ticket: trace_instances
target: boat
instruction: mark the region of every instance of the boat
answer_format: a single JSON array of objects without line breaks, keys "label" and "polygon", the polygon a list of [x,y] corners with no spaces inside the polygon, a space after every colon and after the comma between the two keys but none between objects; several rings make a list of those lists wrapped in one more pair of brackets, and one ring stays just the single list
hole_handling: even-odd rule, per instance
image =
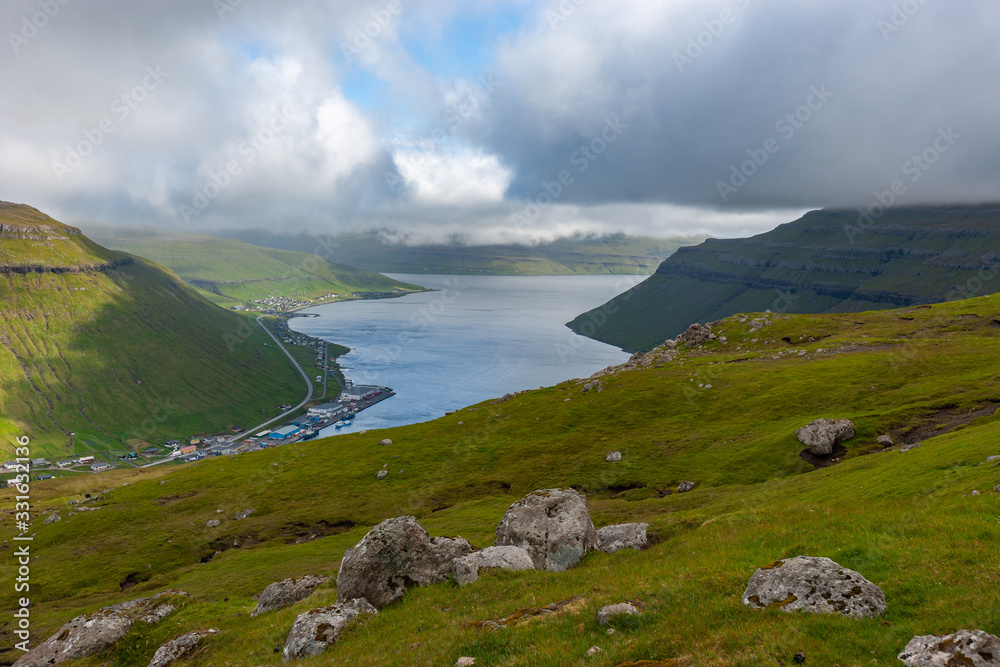
[{"label": "boat", "polygon": [[312,429],[306,429],[300,440],[308,440],[315,437],[320,433],[316,430]]},{"label": "boat", "polygon": [[345,422],[344,420],[340,420],[334,425],[336,429],[342,428],[348,425],[349,422]]}]

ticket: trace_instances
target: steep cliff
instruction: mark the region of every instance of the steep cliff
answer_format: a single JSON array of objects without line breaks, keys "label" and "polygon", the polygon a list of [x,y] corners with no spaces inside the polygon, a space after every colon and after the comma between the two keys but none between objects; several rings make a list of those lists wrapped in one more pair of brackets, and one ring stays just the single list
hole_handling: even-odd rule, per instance
[{"label": "steep cliff", "polygon": [[877,218],[846,210],[817,210],[764,234],[745,239],[709,240],[697,246],[681,248],[661,264],[655,274],[637,287],[568,323],[575,332],[631,350],[649,349],[685,330],[691,323],[712,321],[740,312],[765,311],[803,313],[854,312],[954,300],[1000,291],[1000,205],[971,207],[915,207],[894,209]]}]

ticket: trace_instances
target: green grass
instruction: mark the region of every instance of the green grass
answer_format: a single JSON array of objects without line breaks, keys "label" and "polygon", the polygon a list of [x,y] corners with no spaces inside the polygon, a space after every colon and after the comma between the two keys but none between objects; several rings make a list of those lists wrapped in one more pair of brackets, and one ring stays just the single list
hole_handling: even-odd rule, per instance
[{"label": "green grass", "polygon": [[377,273],[327,261],[322,255],[260,247],[238,241],[204,235],[146,228],[136,230],[94,226],[89,233],[97,241],[108,247],[151,259],[169,268],[186,281],[200,290],[206,298],[225,306],[244,304],[269,296],[281,296],[303,301],[330,301],[349,298],[354,294],[370,295],[421,290],[419,286],[396,281]]},{"label": "green grass", "polygon": [[[53,459],[74,453],[122,451],[176,437],[224,430],[234,423],[249,423],[263,414],[273,416],[282,402],[298,403],[304,393],[304,383],[280,351],[253,320],[212,305],[174,275],[147,260],[106,249],[29,207],[4,207],[0,214],[6,232],[0,239],[0,259],[5,266],[44,265],[62,272],[0,273],[0,328],[0,402],[7,435],[28,434],[41,454]],[[112,268],[79,270],[104,265]]]},{"label": "green grass", "polygon": [[993,205],[970,207],[895,207],[867,229],[858,228],[858,213],[844,210],[812,211],[801,219],[748,239],[711,239],[695,247],[683,248],[664,262],[653,276],[634,288],[568,323],[572,330],[632,351],[648,349],[684,331],[690,324],[710,322],[736,313],[765,311],[805,313],[854,312],[962,299],[998,291],[996,253],[1000,251],[1000,209]]},{"label": "green grass", "polygon": [[494,245],[476,246],[456,244],[407,245],[387,241],[378,233],[343,234],[327,238],[316,238],[308,235],[288,236],[257,230],[233,230],[222,234],[260,245],[309,252],[329,253],[329,259],[376,271],[395,273],[409,273],[497,275],[648,274],[653,272],[661,261],[680,247],[701,242],[706,237],[697,236],[662,239],[628,236],[621,234],[593,237],[571,237],[534,245]]},{"label": "green grass", "polygon": [[[83,493],[113,487],[99,509],[33,528],[33,631],[40,640],[78,613],[174,585],[193,594],[191,603],[157,627],[135,629],[119,646],[76,665],[145,665],[160,642],[192,629],[219,628],[189,664],[280,665],[280,647],[297,613],[336,599],[333,581],[292,608],[250,619],[253,597],[274,580],[309,573],[336,574],[340,555],[382,519],[415,514],[432,535],[462,535],[479,547],[491,544],[495,527],[510,503],[537,487],[572,486],[586,493],[595,525],[648,521],[654,544],[645,552],[590,553],[578,567],[562,574],[488,572],[467,588],[444,584],[410,591],[401,602],[355,625],[321,657],[301,664],[452,664],[461,654],[477,656],[477,665],[617,665],[630,660],[660,660],[673,665],[788,665],[797,650],[813,665],[890,665],[911,636],[972,628],[1000,633],[1000,502],[990,490],[1000,482],[1000,467],[982,462],[1000,452],[1000,418],[986,415],[960,426],[957,416],[1000,402],[1000,296],[923,308],[841,315],[781,315],[759,332],[733,318],[720,325],[728,344],[712,343],[662,366],[605,377],[603,391],[585,391],[575,382],[521,394],[503,403],[485,402],[432,422],[302,443],[163,471],[127,471],[37,483],[31,494],[40,509],[65,508]],[[758,566],[798,554],[830,557],[883,587],[889,604],[885,617],[869,620],[751,611],[739,604],[746,582]],[[844,463],[817,471],[800,458],[795,428],[821,416],[852,418],[859,427]],[[580,595],[586,599],[580,610],[493,633],[467,625]],[[607,635],[594,621],[598,607],[625,599],[642,600],[647,614]],[[900,440],[939,424],[916,450],[879,452],[874,439],[887,431]],[[150,578],[123,594],[119,585],[130,573]],[[685,478],[698,482],[694,492],[676,494],[676,484]],[[259,511],[247,520],[232,521],[233,513],[251,506]],[[624,452],[620,465],[603,461],[611,448]],[[374,475],[386,462],[391,474],[379,483]],[[595,644],[605,651],[589,659],[583,653]],[[13,565],[5,559],[0,572],[9,581]],[[808,351],[774,360],[779,350]],[[204,526],[216,516],[226,520],[217,529]]]}]

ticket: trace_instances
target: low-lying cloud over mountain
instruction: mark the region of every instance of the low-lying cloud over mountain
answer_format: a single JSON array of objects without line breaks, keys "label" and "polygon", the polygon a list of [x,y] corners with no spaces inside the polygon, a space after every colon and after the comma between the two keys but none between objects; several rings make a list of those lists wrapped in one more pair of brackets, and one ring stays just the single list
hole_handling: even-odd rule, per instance
[{"label": "low-lying cloud over mountain", "polygon": [[0,199],[28,202],[67,220],[170,225],[197,231],[239,226],[333,231],[366,227],[398,228],[414,241],[463,237],[470,242],[545,239],[573,232],[708,233],[729,236],[767,229],[809,207],[868,205],[881,197],[909,204],[1000,200],[1000,135],[994,129],[1000,93],[999,5],[991,0],[935,1],[814,0],[607,1],[599,0],[351,0],[268,3],[252,0],[178,0],[169,4],[129,0],[9,0],[0,5],[0,81]]}]

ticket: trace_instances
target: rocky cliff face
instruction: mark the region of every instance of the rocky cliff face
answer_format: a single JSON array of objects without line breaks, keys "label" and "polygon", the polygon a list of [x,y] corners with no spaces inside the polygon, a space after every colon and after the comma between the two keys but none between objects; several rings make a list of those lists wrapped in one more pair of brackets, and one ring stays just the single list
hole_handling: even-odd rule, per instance
[{"label": "rocky cliff face", "polygon": [[772,231],[749,239],[709,240],[698,246],[682,248],[662,263],[655,274],[639,286],[568,324],[576,332],[632,350],[648,349],[685,330],[690,323],[716,320],[740,312],[849,312],[907,306],[958,299],[1000,291],[1000,206],[920,207],[892,209],[877,219],[861,211],[818,210]]}]

